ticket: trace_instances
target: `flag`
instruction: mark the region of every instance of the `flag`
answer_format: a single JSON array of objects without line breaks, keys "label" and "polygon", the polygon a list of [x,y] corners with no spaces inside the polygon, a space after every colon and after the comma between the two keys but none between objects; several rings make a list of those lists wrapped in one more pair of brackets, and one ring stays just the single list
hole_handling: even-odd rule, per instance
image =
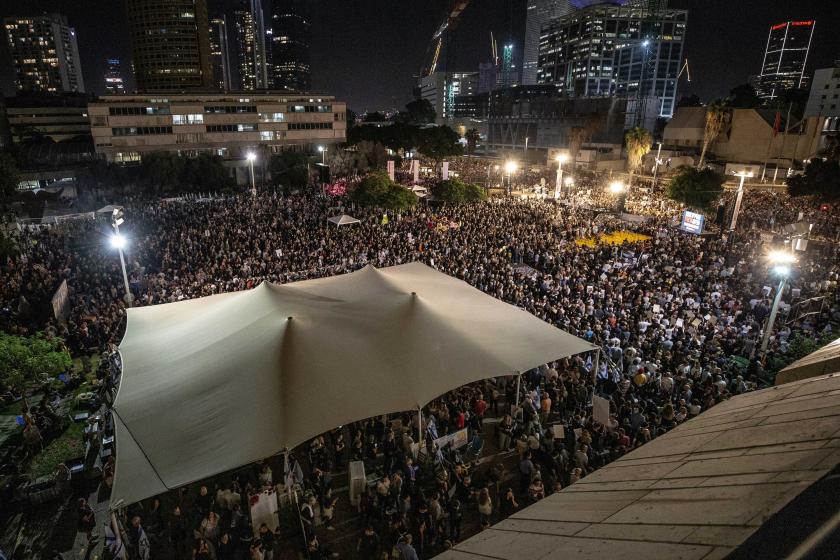
[{"label": "flag", "polygon": [[592,365],[593,367],[592,359],[592,355],[590,352],[587,356],[586,360],[583,367],[584,367],[585,371],[590,372],[592,371]]},{"label": "flag", "polygon": [[773,133],[774,138],[779,132],[781,128],[781,115],[780,111],[777,110],[775,117],[773,132]]}]

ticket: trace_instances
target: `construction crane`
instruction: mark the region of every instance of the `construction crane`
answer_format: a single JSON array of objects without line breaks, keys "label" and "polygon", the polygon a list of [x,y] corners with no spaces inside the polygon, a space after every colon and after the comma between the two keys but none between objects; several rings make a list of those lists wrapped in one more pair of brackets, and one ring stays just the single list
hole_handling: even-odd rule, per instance
[{"label": "construction crane", "polygon": [[459,16],[469,4],[471,0],[450,0],[449,8],[443,21],[433,35],[424,57],[424,64],[420,74],[421,78],[426,77],[435,72],[440,61],[441,50],[444,52],[443,70],[450,73],[454,64],[455,48],[455,33]]},{"label": "construction crane", "polygon": [[683,65],[678,73],[677,78],[678,82],[682,75],[685,73],[687,77],[687,82],[691,82],[690,70],[689,68],[688,59],[686,58]]}]

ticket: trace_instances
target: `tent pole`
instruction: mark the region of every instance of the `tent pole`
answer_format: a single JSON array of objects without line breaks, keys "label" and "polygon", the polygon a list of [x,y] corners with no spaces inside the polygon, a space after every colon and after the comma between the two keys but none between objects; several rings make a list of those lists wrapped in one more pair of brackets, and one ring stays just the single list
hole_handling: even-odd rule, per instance
[{"label": "tent pole", "polygon": [[600,348],[595,352],[595,356],[593,362],[593,383],[597,383],[597,377],[599,369],[601,349]]},{"label": "tent pole", "polygon": [[517,376],[517,381],[516,390],[515,401],[514,399],[515,408],[519,407],[520,392],[521,384],[521,374],[520,372],[516,372]]},{"label": "tent pole", "polygon": [[422,445],[423,441],[423,427],[422,410],[422,406],[418,406],[418,460],[420,455],[420,449]]}]

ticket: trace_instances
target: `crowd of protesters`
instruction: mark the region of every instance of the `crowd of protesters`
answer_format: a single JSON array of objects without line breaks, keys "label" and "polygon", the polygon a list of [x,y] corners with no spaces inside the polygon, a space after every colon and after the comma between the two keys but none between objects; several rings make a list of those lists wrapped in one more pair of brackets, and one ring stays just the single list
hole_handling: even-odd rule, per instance
[{"label": "crowd of protesters", "polygon": [[[616,202],[598,177],[581,177],[563,204],[537,198],[500,198],[470,205],[438,206],[423,204],[402,213],[346,207],[362,223],[339,227],[327,222],[342,201],[314,196],[282,196],[272,193],[198,201],[135,201],[125,206],[129,286],[135,305],[152,305],[254,287],[263,281],[282,283],[349,272],[370,264],[380,268],[419,260],[605,349],[601,361],[581,356],[539,366],[517,378],[502,377],[464,387],[441,397],[425,409],[423,441],[417,441],[416,419],[409,414],[365,420],[316,438],[288,468],[302,492],[299,516],[310,558],[331,556],[330,537],[342,505],[330,480],[352,460],[361,460],[379,478],[362,496],[353,523],[359,535],[354,548],[359,558],[425,558],[463,538],[462,524],[477,530],[571,483],[730,396],[760,386],[764,374],[758,349],[777,283],[762,255],[783,243],[784,226],[800,220],[800,211],[826,239],[837,239],[838,215],[813,204],[795,205],[784,195],[747,192],[736,237],[689,235],[671,227],[679,209],[652,189],[629,192],[626,211],[650,217],[644,223],[626,222],[599,210]],[[42,331],[63,337],[74,353],[96,352],[120,341],[125,317],[119,260],[108,244],[108,220],[84,220],[18,234],[19,256],[0,264],[0,326],[13,333]],[[217,483],[217,488],[198,487],[132,508],[127,518],[127,541],[131,558],[148,558],[149,548],[176,558],[271,558],[280,544],[271,528],[250,526],[247,496],[256,489],[289,479],[266,462]],[[784,315],[771,335],[770,356],[784,355],[793,335],[817,337],[840,321],[837,281],[840,265],[836,244],[816,243],[800,259],[783,298],[787,305],[812,298],[822,301],[820,311],[806,316]],[[621,228],[645,235],[648,240],[622,246],[575,243]],[[50,317],[52,293],[63,279],[69,286],[67,322]],[[516,458],[478,469],[470,459],[484,444]],[[466,428],[469,445],[459,450],[434,448],[433,439]],[[594,422],[590,404],[594,393],[610,399],[610,425]]]}]

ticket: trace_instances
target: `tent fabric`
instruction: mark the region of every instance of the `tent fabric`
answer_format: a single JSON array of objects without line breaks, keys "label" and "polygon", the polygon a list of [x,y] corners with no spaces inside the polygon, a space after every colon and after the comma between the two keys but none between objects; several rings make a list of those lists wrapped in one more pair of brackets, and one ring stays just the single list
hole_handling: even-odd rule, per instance
[{"label": "tent fabric", "polygon": [[832,342],[810,354],[792,363],[777,373],[775,380],[775,385],[782,385],[791,382],[815,377],[830,373],[840,372],[840,337]]},{"label": "tent fabric", "polygon": [[360,220],[346,214],[341,215],[328,218],[328,222],[334,223],[339,226],[351,224],[360,223]]},{"label": "tent fabric", "polygon": [[290,449],[337,426],[378,415],[416,409],[452,389],[477,380],[524,371],[553,360],[592,350],[596,347],[529,314],[418,262],[382,269],[370,266],[350,274],[281,285],[265,283],[251,290],[128,310],[126,333],[120,347],[123,365],[122,379],[113,408],[116,426],[117,462],[111,505],[119,507]]},{"label": "tent fabric", "polygon": [[105,213],[110,214],[116,209],[123,209],[123,206],[117,205],[107,205],[95,211],[98,214]]}]

